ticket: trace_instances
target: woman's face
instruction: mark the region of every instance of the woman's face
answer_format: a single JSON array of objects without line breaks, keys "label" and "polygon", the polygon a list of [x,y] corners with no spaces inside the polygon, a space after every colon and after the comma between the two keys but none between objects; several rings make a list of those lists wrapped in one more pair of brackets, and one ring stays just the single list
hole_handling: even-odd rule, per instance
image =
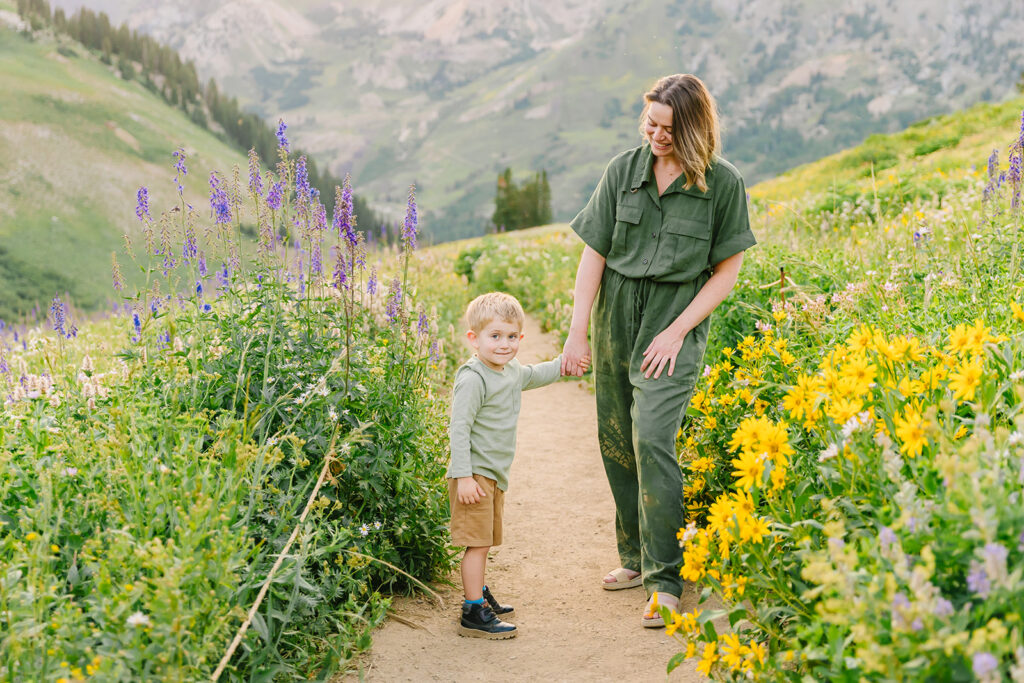
[{"label": "woman's face", "polygon": [[666,157],[673,155],[672,138],[672,131],[673,109],[668,105],[657,102],[651,102],[647,111],[645,125],[645,132],[655,157]]}]

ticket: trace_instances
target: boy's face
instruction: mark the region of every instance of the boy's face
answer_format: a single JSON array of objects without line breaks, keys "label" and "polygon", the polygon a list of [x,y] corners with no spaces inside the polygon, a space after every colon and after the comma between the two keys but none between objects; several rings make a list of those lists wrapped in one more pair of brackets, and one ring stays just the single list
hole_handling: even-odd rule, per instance
[{"label": "boy's face", "polygon": [[471,345],[476,351],[478,357],[489,367],[494,370],[501,371],[505,365],[517,355],[520,341],[522,337],[520,325],[516,323],[499,320],[491,320],[478,332],[471,330],[466,333]]}]

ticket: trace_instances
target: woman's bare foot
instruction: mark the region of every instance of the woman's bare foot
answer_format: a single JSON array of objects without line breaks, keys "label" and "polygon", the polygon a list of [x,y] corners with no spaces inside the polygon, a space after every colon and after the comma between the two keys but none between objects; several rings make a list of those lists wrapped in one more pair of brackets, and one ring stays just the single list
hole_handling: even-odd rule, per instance
[{"label": "woman's bare foot", "polygon": [[655,591],[648,601],[641,620],[642,626],[646,628],[659,628],[666,625],[660,612],[660,607],[664,606],[672,612],[678,612],[679,604],[679,598],[671,594]]},{"label": "woman's bare foot", "polygon": [[638,587],[642,585],[642,577],[640,572],[620,567],[608,573],[603,579],[602,586],[605,590],[619,590],[629,588]]}]

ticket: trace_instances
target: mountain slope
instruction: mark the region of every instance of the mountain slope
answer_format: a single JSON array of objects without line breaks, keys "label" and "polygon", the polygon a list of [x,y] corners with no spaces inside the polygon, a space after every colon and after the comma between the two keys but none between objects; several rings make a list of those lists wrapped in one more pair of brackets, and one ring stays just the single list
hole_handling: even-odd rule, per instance
[{"label": "mountain slope", "polygon": [[[285,117],[301,144],[316,151],[335,172],[353,170],[357,186],[399,216],[408,181],[418,181],[427,229],[442,238],[481,233],[491,212],[496,174],[507,165],[519,171],[549,170],[556,218],[568,218],[582,205],[610,155],[637,142],[635,119],[643,92],[658,75],[685,70],[703,76],[721,103],[727,154],[752,182],[859,142],[871,133],[900,130],[916,119],[1011,95],[1024,66],[1024,5],[1014,0],[959,0],[938,4],[922,0],[862,0],[835,6],[801,0],[640,0],[627,6],[607,0],[494,0],[485,4],[457,0],[394,0],[385,4],[345,0],[227,0],[218,4],[191,0],[170,4],[152,0],[92,0],[88,4],[170,43],[267,118]],[[81,0],[58,0],[69,8]]]},{"label": "mountain slope", "polygon": [[[135,216],[136,190],[144,184],[150,191],[150,209],[154,216],[178,203],[173,181],[172,152],[183,145],[189,157],[185,194],[194,200],[208,195],[207,178],[212,169],[230,172],[232,165],[245,163],[244,157],[136,83],[122,81],[79,46],[45,37],[34,41],[6,26],[0,26],[0,155],[0,280],[0,318],[12,320],[38,306],[44,313],[51,297],[67,292],[78,306],[92,310],[114,299],[110,276],[111,251],[122,251],[123,233],[138,235],[140,225]],[[138,276],[121,257],[124,275],[135,280]]]}]

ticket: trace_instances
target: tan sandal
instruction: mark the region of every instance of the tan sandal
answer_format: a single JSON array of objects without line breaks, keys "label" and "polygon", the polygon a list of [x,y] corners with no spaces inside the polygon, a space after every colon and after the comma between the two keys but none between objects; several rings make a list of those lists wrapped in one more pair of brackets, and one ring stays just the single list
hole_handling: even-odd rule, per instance
[{"label": "tan sandal", "polygon": [[678,610],[679,604],[679,599],[671,594],[665,593],[660,596],[661,600],[668,604],[660,604],[659,594],[656,590],[649,599],[641,620],[641,625],[645,628],[661,628],[665,626],[664,620],[660,611],[661,606],[668,607],[670,611],[674,612]]},{"label": "tan sandal", "polygon": [[614,591],[637,587],[641,586],[643,582],[642,574],[639,573],[632,577],[629,576],[629,570],[621,567],[611,571],[606,575],[612,577],[616,580],[609,582],[602,580],[602,587],[606,590]]}]

